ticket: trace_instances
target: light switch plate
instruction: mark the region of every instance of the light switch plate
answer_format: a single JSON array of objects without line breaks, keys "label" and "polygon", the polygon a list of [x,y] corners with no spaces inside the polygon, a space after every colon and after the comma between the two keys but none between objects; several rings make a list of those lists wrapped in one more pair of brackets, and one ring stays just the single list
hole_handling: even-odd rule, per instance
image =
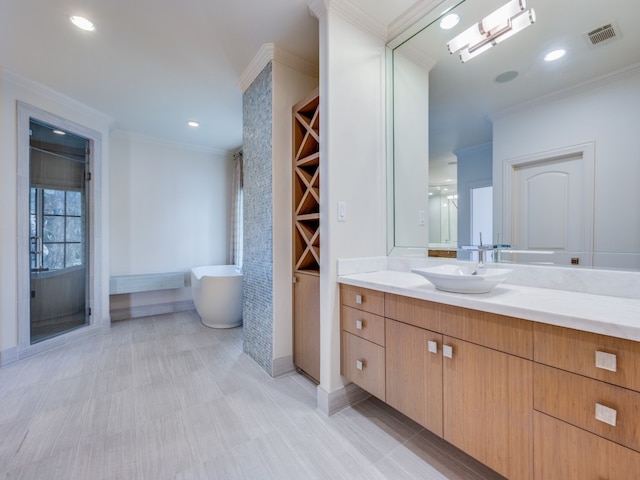
[{"label": "light switch plate", "polygon": [[346,202],[341,201],[337,203],[337,220],[340,222],[346,222],[346,215],[347,217],[346,208]]}]

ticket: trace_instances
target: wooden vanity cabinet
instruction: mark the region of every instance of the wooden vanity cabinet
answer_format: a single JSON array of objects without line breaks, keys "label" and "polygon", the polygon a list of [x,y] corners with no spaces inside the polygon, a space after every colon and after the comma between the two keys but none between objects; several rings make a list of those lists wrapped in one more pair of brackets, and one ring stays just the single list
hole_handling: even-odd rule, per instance
[{"label": "wooden vanity cabinet", "polygon": [[443,435],[442,424],[442,335],[394,320],[385,319],[386,345],[386,402],[393,407],[440,437]]},{"label": "wooden vanity cabinet", "polygon": [[459,339],[445,336],[443,342],[446,353],[451,348],[451,356],[443,359],[443,419],[444,439],[509,479],[531,479],[533,474],[532,439],[532,364],[529,360]]},{"label": "wooden vanity cabinet", "polygon": [[386,294],[385,299],[386,374],[386,399],[387,403],[442,438],[442,334],[438,333],[441,329],[441,312],[439,304],[403,296]]},{"label": "wooden vanity cabinet", "polygon": [[543,324],[535,324],[534,333],[535,364],[534,371],[534,418],[535,478],[541,480],[573,478],[600,479],[619,479],[640,478],[640,343],[612,337]]},{"label": "wooden vanity cabinet", "polygon": [[515,479],[531,479],[533,474],[532,427],[532,325],[528,321],[395,295],[385,294],[386,402],[419,423],[504,476]]},{"label": "wooden vanity cabinet", "polygon": [[[342,372],[352,381],[507,478],[517,480],[564,480],[568,479],[619,480],[640,479],[640,342],[633,341],[401,296],[360,289],[342,285]],[[364,359],[365,370],[356,368],[358,359]]]},{"label": "wooden vanity cabinet", "polygon": [[385,369],[386,365],[385,354],[384,309],[384,294],[377,291],[342,285],[340,290],[341,300],[341,374],[368,392],[384,401],[386,392],[385,381]]},{"label": "wooden vanity cabinet", "polygon": [[533,402],[532,361],[533,334],[531,322],[515,318],[447,306],[452,312],[447,321],[443,318],[443,420],[444,438],[451,443],[507,478],[516,479],[531,479],[533,474],[532,423]]},{"label": "wooden vanity cabinet", "polygon": [[570,479],[593,480],[625,480],[636,479],[640,474],[640,455],[635,451],[615,443],[542,413],[534,410],[534,464],[536,480],[565,480]]}]

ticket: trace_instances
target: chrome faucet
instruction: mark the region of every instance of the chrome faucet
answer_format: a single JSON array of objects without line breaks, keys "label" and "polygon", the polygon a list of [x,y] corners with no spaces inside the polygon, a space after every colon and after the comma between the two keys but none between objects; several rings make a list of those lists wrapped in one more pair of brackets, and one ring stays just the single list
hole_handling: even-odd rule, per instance
[{"label": "chrome faucet", "polygon": [[486,270],[485,259],[485,252],[494,250],[496,246],[492,245],[484,245],[482,238],[482,233],[480,233],[480,245],[462,246],[461,249],[463,250],[478,251],[478,261],[477,265],[475,269],[471,275],[476,275],[480,272],[484,272]]},{"label": "chrome faucet", "polygon": [[477,247],[478,255],[478,264],[476,272],[479,270],[486,270],[485,261],[485,252],[493,250],[493,245],[483,245],[482,236],[481,231],[479,234],[480,242]]}]

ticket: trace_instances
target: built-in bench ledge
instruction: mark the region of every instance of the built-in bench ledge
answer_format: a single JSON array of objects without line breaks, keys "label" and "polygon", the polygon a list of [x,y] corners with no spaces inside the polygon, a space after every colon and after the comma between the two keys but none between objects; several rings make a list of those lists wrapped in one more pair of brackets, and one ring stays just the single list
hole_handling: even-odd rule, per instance
[{"label": "built-in bench ledge", "polygon": [[133,293],[160,290],[181,288],[185,287],[185,273],[181,272],[174,272],[172,273],[162,273],[148,274],[128,275],[114,276],[110,277],[110,295]]}]

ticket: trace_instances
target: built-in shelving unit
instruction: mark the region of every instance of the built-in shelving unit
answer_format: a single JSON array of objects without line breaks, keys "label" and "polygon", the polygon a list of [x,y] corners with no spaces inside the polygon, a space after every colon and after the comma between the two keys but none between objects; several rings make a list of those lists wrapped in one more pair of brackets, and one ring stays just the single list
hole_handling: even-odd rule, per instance
[{"label": "built-in shelving unit", "polygon": [[320,127],[318,90],[316,90],[294,106],[292,111],[293,137],[293,274],[294,281],[293,298],[294,365],[318,383],[320,374],[320,330],[319,293],[320,257]]},{"label": "built-in shelving unit", "polygon": [[319,143],[319,97],[315,93],[294,107],[293,120],[294,172],[293,178],[294,210],[294,269],[300,271],[314,272],[319,273],[320,255],[320,234],[319,230],[320,214],[319,208],[320,202],[320,183],[319,174],[320,166]]}]

